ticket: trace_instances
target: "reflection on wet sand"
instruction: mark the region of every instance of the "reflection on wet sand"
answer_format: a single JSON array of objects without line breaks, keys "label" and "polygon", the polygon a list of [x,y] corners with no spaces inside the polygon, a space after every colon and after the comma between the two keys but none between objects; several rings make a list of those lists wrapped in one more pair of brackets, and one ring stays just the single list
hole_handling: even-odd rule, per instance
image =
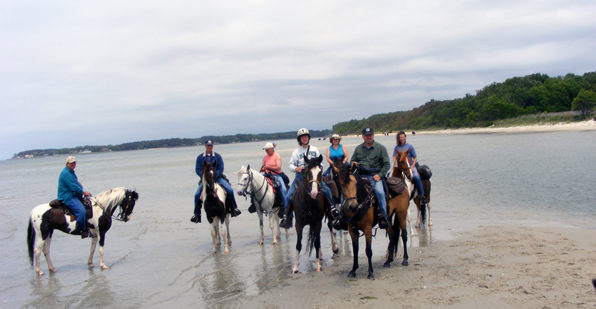
[{"label": "reflection on wet sand", "polygon": [[240,265],[236,264],[235,258],[240,256],[228,254],[213,254],[213,271],[202,280],[202,285],[205,291],[207,303],[215,305],[220,304],[230,305],[239,295],[243,294],[246,289],[246,285],[245,278],[239,275]]}]

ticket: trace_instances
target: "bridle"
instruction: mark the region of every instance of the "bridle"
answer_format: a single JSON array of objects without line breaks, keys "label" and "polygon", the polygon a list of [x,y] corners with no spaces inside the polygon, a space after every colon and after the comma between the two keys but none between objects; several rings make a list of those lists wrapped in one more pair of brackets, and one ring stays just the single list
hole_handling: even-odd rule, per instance
[{"label": "bridle", "polygon": [[[371,187],[370,191],[365,185],[364,188],[367,192],[367,196],[362,202],[358,204],[355,210],[351,210],[350,208],[347,208],[354,213],[357,213],[361,209],[368,203],[372,203],[372,199],[374,190]],[[357,195],[353,197],[345,198],[343,202],[342,203],[342,208],[345,207],[346,202],[350,201],[351,200],[356,200],[358,203],[358,193],[355,194]],[[350,175],[354,177],[356,182],[357,190],[359,185],[358,181],[355,175]]]},{"label": "bridle", "polygon": [[[240,194],[245,196],[245,199],[249,194],[252,200],[254,198],[257,202],[258,202],[259,206],[266,196],[269,186],[265,184],[268,182],[267,181],[264,177],[260,187],[255,191],[249,191],[249,186],[253,181],[254,178],[252,170],[248,170],[243,173],[248,175],[248,181],[244,184],[238,183],[238,185],[243,185],[245,189],[241,192],[237,192]],[[255,199],[256,192],[257,193],[263,189],[263,187],[265,187],[265,191],[263,195],[260,200],[256,198]]]},{"label": "bridle", "polygon": [[112,211],[112,216],[115,220],[120,221],[126,222],[125,217],[133,213],[131,209],[130,213],[128,210],[132,202],[133,206],[136,202],[136,199],[132,197],[132,193],[129,193],[129,191],[126,192],[125,200],[127,200],[126,205],[126,207],[123,207],[121,202],[120,206],[119,204],[121,210],[115,217]]}]

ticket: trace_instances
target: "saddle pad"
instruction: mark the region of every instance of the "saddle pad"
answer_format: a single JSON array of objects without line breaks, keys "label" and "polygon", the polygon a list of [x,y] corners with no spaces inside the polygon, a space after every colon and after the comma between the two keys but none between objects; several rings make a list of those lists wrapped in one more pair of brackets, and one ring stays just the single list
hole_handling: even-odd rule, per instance
[{"label": "saddle pad", "polygon": [[62,225],[66,224],[66,220],[64,212],[61,208],[53,208],[50,210],[49,217],[49,223],[53,225]]},{"label": "saddle pad", "polygon": [[406,186],[403,180],[397,177],[388,177],[387,180],[387,186],[391,194],[394,196],[402,194],[405,190]]}]

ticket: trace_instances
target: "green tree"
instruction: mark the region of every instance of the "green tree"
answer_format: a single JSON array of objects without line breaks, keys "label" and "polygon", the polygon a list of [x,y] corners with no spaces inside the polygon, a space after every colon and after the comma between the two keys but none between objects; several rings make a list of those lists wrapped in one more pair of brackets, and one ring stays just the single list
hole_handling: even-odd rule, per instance
[{"label": "green tree", "polygon": [[572,103],[572,110],[579,110],[581,117],[589,116],[593,111],[596,104],[596,94],[592,91],[581,89],[579,93],[575,98]]}]

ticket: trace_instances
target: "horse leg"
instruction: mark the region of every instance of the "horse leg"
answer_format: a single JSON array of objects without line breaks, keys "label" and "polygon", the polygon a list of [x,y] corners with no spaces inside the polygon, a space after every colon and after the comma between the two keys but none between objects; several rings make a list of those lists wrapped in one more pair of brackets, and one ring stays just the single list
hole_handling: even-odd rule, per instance
[{"label": "horse leg", "polygon": [[[94,266],[93,262],[93,258],[97,244],[99,239],[98,237],[94,237],[93,239],[92,237],[92,242],[90,248],[90,254],[88,260],[88,267],[93,268]],[[92,231],[94,235],[97,235],[97,230],[94,230]]]},{"label": "horse leg", "polygon": [[412,222],[411,214],[409,206],[409,203],[408,205],[407,214],[406,216],[408,223],[410,227],[410,235],[415,235],[415,233],[411,222]]},{"label": "horse leg", "polygon": [[[226,227],[227,237],[227,241],[228,245],[230,245],[232,244],[231,235],[229,227],[230,214],[226,215],[225,223]],[[224,239],[225,241],[225,236]]]},{"label": "horse leg", "polygon": [[422,220],[420,209],[420,203],[419,196],[415,198],[414,197],[414,202],[416,206],[418,211],[417,212],[417,218],[415,227],[418,228],[420,228],[421,224],[421,218]]},{"label": "horse leg", "polygon": [[[403,244],[404,249],[404,253],[403,257],[402,266],[407,266],[409,265],[408,261],[407,246],[407,229],[405,221],[403,217],[399,218],[399,222]],[[396,241],[397,243],[398,239],[396,236]]]},{"label": "horse leg", "polygon": [[433,224],[432,225],[431,212],[431,207],[430,202],[427,202],[427,211],[428,221],[429,223],[428,224],[430,228]]},{"label": "horse leg", "polygon": [[357,231],[354,231],[351,226],[350,224],[349,227],[349,232],[352,240],[353,254],[354,257],[353,266],[352,270],[349,272],[348,277],[351,278],[355,278],[356,276],[356,271],[358,268],[358,249],[359,251],[358,236]]},{"label": "horse leg", "polygon": [[44,275],[43,271],[41,270],[40,263],[40,257],[42,250],[44,246],[44,241],[41,236],[39,232],[36,236],[34,248],[34,256],[35,272],[39,275]]},{"label": "horse leg", "polygon": [[221,227],[221,233],[224,243],[224,253],[229,253],[228,244],[228,242],[226,242],[226,236],[230,236],[228,234],[229,225],[228,224],[228,216],[226,215]]},{"label": "horse leg", "polygon": [[389,242],[387,252],[387,258],[386,262],[382,266],[388,268],[391,266],[391,262],[393,262],[395,251],[396,253],[396,242],[397,244],[396,238],[397,240],[396,234],[399,230],[396,229],[395,223],[396,217],[394,217],[390,222],[387,229],[387,233],[389,237]]},{"label": "horse leg", "polygon": [[217,252],[216,248],[219,237],[218,232],[219,226],[219,222],[218,218],[213,218],[213,220],[211,232],[213,244],[211,253],[215,253]]},{"label": "horse leg", "polygon": [[46,261],[48,265],[49,271],[54,273],[57,272],[53,265],[51,261],[50,254],[51,237],[48,237],[44,243],[43,250]]},{"label": "horse leg", "polygon": [[317,227],[315,229],[315,242],[314,244],[316,252],[316,271],[318,272],[322,271],[321,265],[320,261],[322,260],[322,250],[320,250],[321,245],[320,242],[320,234],[322,227],[322,223],[318,222]]},{"label": "horse leg", "polygon": [[327,225],[329,229],[331,238],[331,242],[333,254],[332,258],[336,257],[339,251],[339,250],[337,242],[336,233],[333,228],[331,224],[331,221],[328,221]]},{"label": "horse leg", "polygon": [[366,246],[366,253],[368,261],[368,274],[367,279],[375,280],[374,279],[374,277],[372,263],[372,254],[373,256],[372,249],[372,227],[367,229],[365,232]]},{"label": "horse leg", "polygon": [[299,266],[300,262],[299,263],[300,252],[302,247],[301,240],[302,242],[303,226],[297,223],[296,224],[297,241],[296,246],[296,258],[295,265],[292,271],[292,275],[298,273]]},{"label": "horse leg", "polygon": [[273,238],[273,245],[277,245],[277,240],[276,235],[274,229],[274,217],[275,216],[271,215],[269,217],[269,223]]}]

